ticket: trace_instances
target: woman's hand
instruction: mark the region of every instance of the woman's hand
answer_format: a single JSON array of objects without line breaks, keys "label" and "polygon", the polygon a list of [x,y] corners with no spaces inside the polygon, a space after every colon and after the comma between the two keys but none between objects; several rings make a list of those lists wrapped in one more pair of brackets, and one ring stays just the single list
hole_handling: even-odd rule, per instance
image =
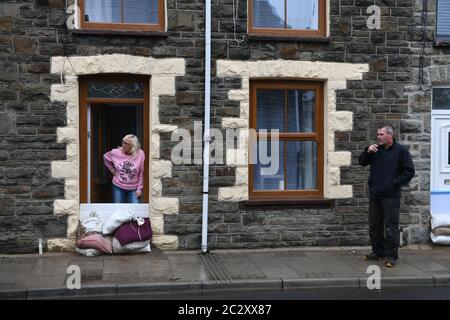
[{"label": "woman's hand", "polygon": [[140,198],[142,194],[142,192],[140,191],[136,191],[136,194],[137,198]]}]

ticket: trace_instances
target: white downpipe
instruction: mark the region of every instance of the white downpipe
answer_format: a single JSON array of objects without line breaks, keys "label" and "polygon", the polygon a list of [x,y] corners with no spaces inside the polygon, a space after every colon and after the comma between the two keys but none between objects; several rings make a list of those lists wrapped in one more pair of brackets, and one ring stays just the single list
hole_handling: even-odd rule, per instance
[{"label": "white downpipe", "polygon": [[205,0],[206,9],[205,10],[205,101],[204,120],[205,124],[204,129],[204,138],[203,136],[204,143],[203,166],[203,191],[202,214],[202,241],[201,248],[203,253],[208,252],[207,236],[208,238],[208,209],[209,175],[209,160],[210,138],[210,102],[211,94],[210,90],[211,74],[211,0]]}]

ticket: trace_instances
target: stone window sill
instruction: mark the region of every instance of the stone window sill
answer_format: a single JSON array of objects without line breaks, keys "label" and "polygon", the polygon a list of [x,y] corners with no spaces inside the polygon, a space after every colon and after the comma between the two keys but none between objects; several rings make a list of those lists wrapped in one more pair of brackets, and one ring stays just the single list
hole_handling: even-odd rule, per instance
[{"label": "stone window sill", "polygon": [[240,202],[240,207],[244,208],[261,207],[268,207],[272,206],[281,207],[292,207],[308,209],[313,208],[329,208],[334,207],[335,200],[333,199],[316,198],[302,199],[285,198],[269,199],[266,198],[262,199],[252,199]]},{"label": "stone window sill", "polygon": [[161,31],[139,31],[117,30],[111,30],[77,29],[72,29],[70,33],[77,35],[91,35],[114,36],[129,36],[152,37],[168,37],[170,33]]},{"label": "stone window sill", "polygon": [[248,39],[249,41],[253,40],[262,41],[279,41],[300,42],[304,42],[325,43],[330,43],[331,39],[328,37],[296,36],[290,36],[270,35],[248,34]]}]

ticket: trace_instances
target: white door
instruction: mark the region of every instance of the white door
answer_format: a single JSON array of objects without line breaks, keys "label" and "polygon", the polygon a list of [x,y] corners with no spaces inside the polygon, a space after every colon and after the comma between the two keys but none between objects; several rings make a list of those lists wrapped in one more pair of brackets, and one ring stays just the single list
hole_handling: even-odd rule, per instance
[{"label": "white door", "polygon": [[450,139],[450,115],[434,115],[432,118],[432,192],[441,192],[450,191],[450,151],[449,147]]},{"label": "white door", "polygon": [[450,125],[450,87],[435,87],[433,90],[431,129],[432,134],[431,139],[431,179],[430,183],[431,195],[431,213],[450,213]]}]

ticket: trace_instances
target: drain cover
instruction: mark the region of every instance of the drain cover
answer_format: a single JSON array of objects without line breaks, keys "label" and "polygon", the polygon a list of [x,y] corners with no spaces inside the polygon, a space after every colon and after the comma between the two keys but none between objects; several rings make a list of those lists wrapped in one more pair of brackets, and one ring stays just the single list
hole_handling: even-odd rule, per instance
[{"label": "drain cover", "polygon": [[200,254],[201,262],[204,268],[208,275],[209,279],[218,282],[231,283],[232,278],[224,266],[221,265],[216,255],[210,253],[206,254]]}]

